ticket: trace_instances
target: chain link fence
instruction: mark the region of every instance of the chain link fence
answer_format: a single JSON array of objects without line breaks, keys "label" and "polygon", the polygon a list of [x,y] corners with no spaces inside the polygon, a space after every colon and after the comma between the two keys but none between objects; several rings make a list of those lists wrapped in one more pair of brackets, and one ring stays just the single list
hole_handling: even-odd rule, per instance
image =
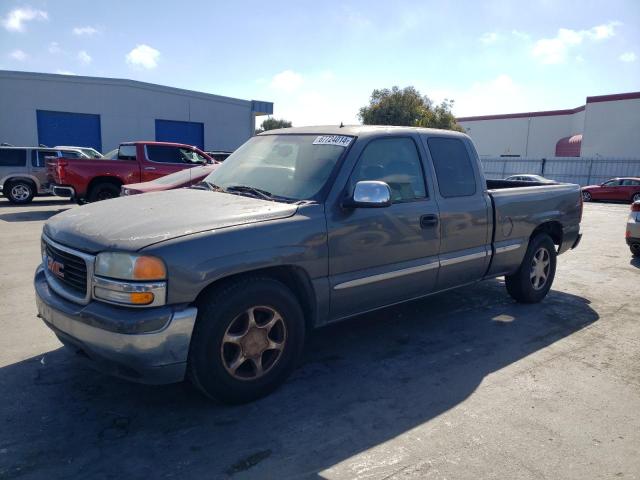
[{"label": "chain link fence", "polygon": [[616,158],[557,157],[552,159],[500,157],[481,157],[481,161],[485,175],[489,179],[503,179],[511,175],[522,174],[536,174],[559,182],[574,183],[582,186],[602,183],[610,178],[619,177],[640,177],[640,159]]}]

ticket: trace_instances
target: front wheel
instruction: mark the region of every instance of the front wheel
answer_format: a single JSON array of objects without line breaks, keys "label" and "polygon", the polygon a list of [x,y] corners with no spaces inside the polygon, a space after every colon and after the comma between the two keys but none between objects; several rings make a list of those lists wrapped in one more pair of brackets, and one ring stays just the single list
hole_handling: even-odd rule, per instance
[{"label": "front wheel", "polygon": [[267,395],[283,383],[295,367],[301,356],[305,334],[305,324],[302,310],[298,301],[291,291],[279,281],[269,278],[246,278],[228,284],[210,293],[200,302],[198,316],[192,337],[189,358],[189,376],[193,384],[209,397],[231,404],[248,402]]},{"label": "front wheel", "polygon": [[587,191],[583,191],[582,194],[583,201],[588,202],[590,202],[592,199],[592,195]]},{"label": "front wheel", "polygon": [[524,258],[518,270],[513,274],[505,277],[506,288],[511,297],[521,303],[536,303],[541,301],[547,294],[552,285],[555,275],[557,254],[552,239],[546,234],[537,234],[530,242]]},{"label": "front wheel", "polygon": [[11,203],[18,204],[26,204],[31,202],[36,192],[33,184],[28,181],[19,180],[10,183],[7,190],[6,195],[8,199]]}]

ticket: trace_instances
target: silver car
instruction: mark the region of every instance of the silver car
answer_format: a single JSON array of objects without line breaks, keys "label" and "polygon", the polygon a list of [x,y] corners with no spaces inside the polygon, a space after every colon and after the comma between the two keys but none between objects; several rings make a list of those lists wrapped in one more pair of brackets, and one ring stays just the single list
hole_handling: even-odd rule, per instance
[{"label": "silver car", "polygon": [[629,215],[626,230],[626,241],[630,248],[631,252],[634,257],[640,257],[640,201],[636,201],[631,206],[631,211]]},{"label": "silver car", "polygon": [[13,204],[25,204],[31,202],[35,195],[50,193],[47,186],[47,170],[45,157],[89,158],[83,152],[77,149],[62,149],[38,147],[24,147],[0,146],[0,192]]}]

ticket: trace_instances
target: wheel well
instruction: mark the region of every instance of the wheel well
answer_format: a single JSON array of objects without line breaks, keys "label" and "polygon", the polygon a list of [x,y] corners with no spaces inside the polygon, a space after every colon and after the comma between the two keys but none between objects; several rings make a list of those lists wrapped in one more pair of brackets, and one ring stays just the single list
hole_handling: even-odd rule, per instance
[{"label": "wheel well", "polygon": [[209,294],[212,290],[220,288],[229,283],[245,277],[268,277],[279,281],[291,290],[299,301],[304,314],[307,331],[308,333],[316,326],[316,300],[312,284],[307,274],[302,268],[291,265],[285,266],[269,267],[231,275],[217,280],[211,283],[200,292],[194,303],[198,304],[202,297]]},{"label": "wheel well", "polygon": [[4,185],[9,185],[17,181],[24,181],[30,183],[34,186],[35,190],[35,193],[37,193],[38,186],[36,182],[31,178],[27,177],[11,177],[7,179],[6,179],[4,183]]},{"label": "wheel well", "polygon": [[119,179],[115,177],[105,176],[99,176],[101,177],[96,177],[91,180],[87,188],[87,197],[92,190],[97,184],[102,183],[110,183],[114,185],[119,188],[123,185],[123,182]]},{"label": "wheel well", "polygon": [[559,222],[555,221],[550,221],[542,224],[535,228],[530,237],[530,239],[535,238],[533,237],[539,233],[545,233],[549,235],[553,241],[555,245],[559,246],[562,244],[563,232],[562,226]]}]

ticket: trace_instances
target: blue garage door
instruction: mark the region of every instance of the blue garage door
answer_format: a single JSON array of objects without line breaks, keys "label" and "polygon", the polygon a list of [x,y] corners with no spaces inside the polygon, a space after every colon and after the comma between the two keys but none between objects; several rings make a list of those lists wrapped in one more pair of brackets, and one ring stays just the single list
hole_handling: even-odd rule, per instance
[{"label": "blue garage door", "polygon": [[102,152],[100,115],[38,110],[37,111],[38,143],[51,147],[59,145],[72,146],[92,147]]},{"label": "blue garage door", "polygon": [[181,143],[195,146],[204,150],[204,123],[167,120],[161,120],[155,119],[156,141],[160,141]]}]

